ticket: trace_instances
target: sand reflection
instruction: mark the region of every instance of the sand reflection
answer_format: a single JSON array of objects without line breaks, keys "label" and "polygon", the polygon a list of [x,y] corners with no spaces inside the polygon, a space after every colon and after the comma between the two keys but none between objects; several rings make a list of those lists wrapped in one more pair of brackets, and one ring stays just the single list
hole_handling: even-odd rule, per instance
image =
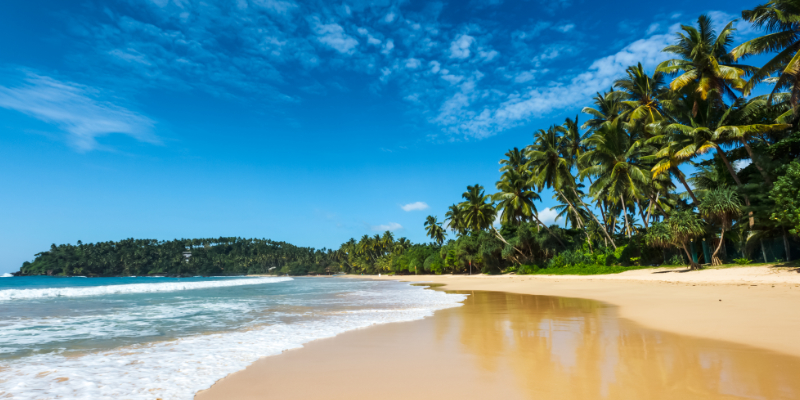
[{"label": "sand reflection", "polygon": [[437,340],[451,339],[456,334],[461,351],[473,354],[475,364],[487,375],[508,374],[529,398],[558,399],[789,399],[800,399],[800,384],[796,378],[800,367],[800,359],[739,345],[694,338],[647,329],[627,320],[617,318],[614,308],[590,300],[472,291],[464,307],[444,311],[436,321]]}]

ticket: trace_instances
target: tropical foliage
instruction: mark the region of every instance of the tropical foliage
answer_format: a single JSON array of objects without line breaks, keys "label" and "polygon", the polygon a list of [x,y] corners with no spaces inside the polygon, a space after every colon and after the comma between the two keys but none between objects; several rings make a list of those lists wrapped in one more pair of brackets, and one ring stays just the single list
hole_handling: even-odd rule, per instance
[{"label": "tropical foliage", "polygon": [[[668,264],[680,259],[697,269],[704,263],[718,265],[736,258],[755,258],[759,248],[766,261],[765,241],[783,242],[783,259],[790,257],[800,231],[799,162],[786,166],[800,157],[800,117],[796,111],[800,90],[800,0],[774,0],[741,15],[767,35],[736,46],[734,21],[714,21],[704,14],[692,25],[682,26],[673,43],[662,50],[673,57],[648,72],[640,62],[627,68],[607,92],[596,94],[591,105],[581,109],[589,118],[581,125],[578,116],[563,123],[536,130],[529,146],[510,149],[501,161],[495,194],[488,195],[480,185],[468,186],[461,203],[452,204],[446,214],[447,225],[454,238],[444,243],[440,254],[447,272],[465,272],[468,265],[486,272],[513,271],[519,273],[582,271],[615,272],[621,267]],[[537,207],[544,189],[552,191],[556,210],[566,230],[544,224]],[[740,63],[744,57],[769,53],[778,53],[761,68]],[[748,98],[756,85],[773,85],[770,93]],[[492,222],[492,206],[497,218]]]}]

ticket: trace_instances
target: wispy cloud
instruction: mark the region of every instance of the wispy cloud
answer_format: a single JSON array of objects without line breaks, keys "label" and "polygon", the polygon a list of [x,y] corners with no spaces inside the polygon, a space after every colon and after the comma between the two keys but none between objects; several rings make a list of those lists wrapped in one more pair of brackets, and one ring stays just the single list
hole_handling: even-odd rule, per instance
[{"label": "wispy cloud", "polygon": [[17,111],[54,125],[68,134],[67,141],[79,151],[88,151],[100,148],[97,138],[111,134],[123,134],[140,141],[157,144],[159,140],[153,132],[154,121],[140,114],[103,99],[102,93],[96,89],[70,82],[66,82],[28,72],[18,85],[0,86],[0,107]]},{"label": "wispy cloud", "polygon": [[[305,96],[317,95],[333,84],[365,84],[376,96],[399,96],[430,137],[445,137],[451,140],[485,138],[589,100],[594,93],[608,88],[626,67],[641,62],[649,69],[668,56],[660,51],[671,42],[676,20],[666,17],[652,22],[644,38],[620,43],[621,49],[605,56],[592,47],[592,39],[581,36],[577,21],[543,20],[500,28],[479,19],[445,24],[440,21],[441,6],[426,7],[426,11],[410,11],[404,1],[339,3],[262,0],[240,0],[234,4],[220,0],[155,0],[143,4],[136,0],[123,0],[148,8],[148,12],[132,13],[124,7],[114,8],[102,22],[90,21],[76,30],[96,53],[92,68],[107,75],[124,76],[131,86],[166,85],[174,89],[199,89],[224,97],[240,97],[289,106],[303,102]],[[551,11],[573,6],[571,0],[548,1]],[[340,72],[358,79],[349,80],[326,79]],[[718,12],[713,16],[721,21],[729,16]],[[391,84],[398,90],[381,90]],[[296,88],[319,88],[304,92]]]},{"label": "wispy cloud", "polygon": [[429,208],[429,206],[424,202],[415,202],[404,205],[401,206],[402,209],[407,212],[412,211],[424,210]]},{"label": "wispy cloud", "polygon": [[404,228],[399,223],[391,222],[390,223],[373,226],[369,227],[374,231],[378,231],[380,232],[387,231],[396,231]]}]

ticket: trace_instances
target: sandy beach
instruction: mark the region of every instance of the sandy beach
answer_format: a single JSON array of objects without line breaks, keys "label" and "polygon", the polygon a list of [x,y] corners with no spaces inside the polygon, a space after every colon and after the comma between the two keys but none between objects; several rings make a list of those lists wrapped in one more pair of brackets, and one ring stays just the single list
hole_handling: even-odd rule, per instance
[{"label": "sandy beach", "polygon": [[745,267],[685,272],[663,269],[636,270],[616,275],[592,276],[453,276],[351,277],[374,279],[395,279],[446,284],[437,290],[460,291],[471,295],[462,307],[439,311],[431,319],[377,326],[314,342],[277,356],[263,358],[243,371],[232,374],[196,396],[199,400],[222,399],[513,398],[648,398],[697,398],[722,399],[748,397],[787,399],[800,397],[800,385],[792,376],[800,367],[800,343],[795,339],[800,327],[800,274],[796,270],[765,267]]}]

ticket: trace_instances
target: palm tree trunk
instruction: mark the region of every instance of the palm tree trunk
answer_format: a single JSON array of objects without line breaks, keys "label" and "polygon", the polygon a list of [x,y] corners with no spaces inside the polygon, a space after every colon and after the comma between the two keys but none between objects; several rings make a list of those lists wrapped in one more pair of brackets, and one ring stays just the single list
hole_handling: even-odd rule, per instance
[{"label": "palm tree trunk", "polygon": [[[715,150],[722,160],[736,183],[738,188],[741,190],[742,186],[742,183],[736,173],[731,164],[725,155],[724,152],[718,145],[714,144]],[[748,211],[749,218],[749,227],[752,229],[754,225],[754,217],[752,211]],[[743,193],[743,198],[744,196],[746,206],[750,206],[749,196]]]},{"label": "palm tree trunk", "polygon": [[606,227],[608,224],[606,218],[606,211],[604,205],[604,201],[602,200],[598,200],[598,208],[600,208],[601,212],[601,216],[603,220],[603,223]]},{"label": "palm tree trunk", "polygon": [[656,199],[654,203],[659,210],[663,214],[663,218],[666,219],[668,216],[668,214],[663,208],[660,204],[657,199]]},{"label": "palm tree trunk", "polygon": [[685,241],[682,245],[682,246],[688,258],[690,265],[690,269],[695,270],[700,268],[699,264],[695,263],[693,258],[691,254],[686,246]]},{"label": "palm tree trunk", "polygon": [[543,227],[547,232],[559,242],[565,250],[567,249],[563,242],[555,235],[550,230],[550,229],[539,220],[537,215],[534,213],[532,213],[533,218],[537,221],[537,223]]},{"label": "palm tree trunk", "polygon": [[642,208],[638,198],[636,197],[634,197],[634,198],[636,202],[638,210],[639,208],[640,216],[642,217],[644,228],[647,229],[648,227],[647,219],[646,218],[644,213],[644,209]]},{"label": "palm tree trunk", "polygon": [[568,205],[573,212],[575,216],[578,223],[578,229],[583,228],[584,224],[581,217],[580,216],[576,209],[573,205],[566,197],[563,193],[563,192],[560,191],[558,192]]},{"label": "palm tree trunk", "polygon": [[[514,246],[510,245],[494,227],[492,225],[491,229],[499,240],[500,240],[505,244],[510,246],[519,253],[523,256],[525,256],[525,254]],[[517,258],[512,255],[509,255],[519,264],[521,264],[521,262]]]},{"label": "palm tree trunk", "polygon": [[[651,195],[650,199],[647,212],[647,219],[650,219],[652,215],[653,198]],[[660,195],[660,191],[658,191],[655,198],[658,198]]]},{"label": "palm tree trunk", "polygon": [[630,240],[631,236],[631,231],[629,223],[627,216],[626,208],[624,198],[624,194],[620,192],[620,200],[622,208],[622,212],[623,214],[626,227],[627,234]]},{"label": "palm tree trunk", "polygon": [[724,240],[724,234],[725,230],[723,227],[721,230],[721,234],[718,245],[717,246],[711,257],[711,261],[713,266],[717,266],[722,265],[722,262],[718,256],[718,254],[720,251],[722,247]]},{"label": "palm tree trunk", "polygon": [[792,261],[791,260],[790,246],[789,241],[786,232],[785,228],[782,228],[783,234],[783,239],[785,250],[785,254],[786,262]]},{"label": "palm tree trunk", "polygon": [[608,233],[604,226],[600,224],[593,212],[591,212],[583,201],[577,193],[574,188],[572,188],[573,192],[576,196],[576,197],[581,203],[583,207],[587,210],[589,214],[602,229],[604,234],[608,239],[616,251],[617,247],[615,243]]},{"label": "palm tree trunk", "polygon": [[745,139],[746,138],[741,138],[741,142],[742,142],[753,164],[760,173],[769,186],[773,186],[772,182],[765,170],[758,164],[749,145]]},{"label": "palm tree trunk", "polygon": [[699,207],[699,202],[696,197],[695,195],[685,180],[685,179],[682,173],[678,169],[675,173],[679,180],[684,186],[692,199],[695,207]]}]

